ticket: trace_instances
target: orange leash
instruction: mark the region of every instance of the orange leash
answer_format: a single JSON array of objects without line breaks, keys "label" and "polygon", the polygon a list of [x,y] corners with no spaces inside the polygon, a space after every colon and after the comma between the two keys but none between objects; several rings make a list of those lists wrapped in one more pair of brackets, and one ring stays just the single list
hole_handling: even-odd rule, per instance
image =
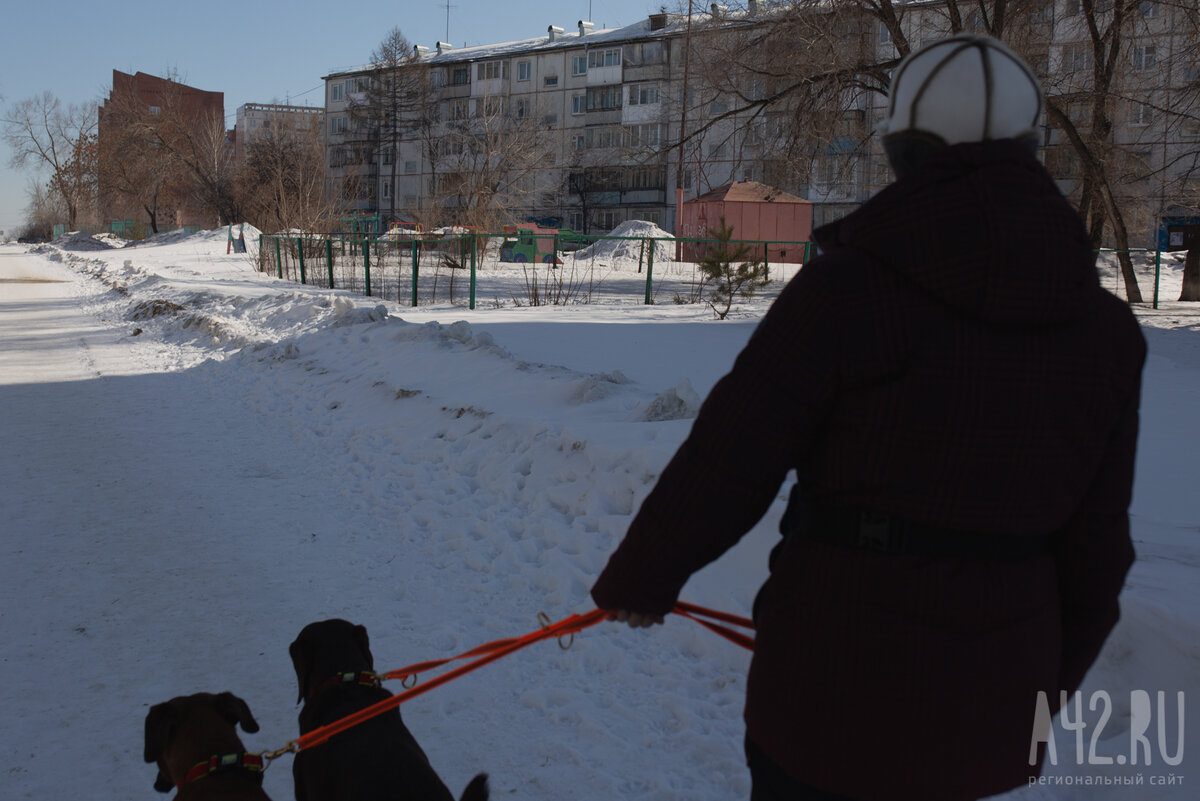
[{"label": "orange leash", "polygon": [[[574,615],[520,637],[498,640],[478,646],[454,657],[424,662],[380,674],[380,679],[405,679],[457,660],[474,657],[473,661],[449,671],[422,684],[385,699],[334,722],[313,730],[288,744],[284,749],[265,755],[268,759],[315,746],[365,721],[397,707],[412,698],[429,691],[536,642],[548,639],[565,637],[604,621],[610,614],[604,610],[596,609],[583,615]],[[753,650],[753,638],[710,620],[715,620],[753,630],[754,626],[751,620],[680,602],[671,611],[691,619],[741,647]]]}]

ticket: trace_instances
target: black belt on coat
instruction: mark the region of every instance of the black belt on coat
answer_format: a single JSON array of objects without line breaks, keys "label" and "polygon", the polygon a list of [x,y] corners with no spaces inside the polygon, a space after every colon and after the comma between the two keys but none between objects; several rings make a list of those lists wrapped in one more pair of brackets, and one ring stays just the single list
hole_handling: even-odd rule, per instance
[{"label": "black belt on coat", "polygon": [[784,537],[801,537],[840,546],[896,554],[936,557],[1018,560],[1031,558],[1051,552],[1052,535],[1016,535],[953,529],[911,521],[855,507],[838,507],[798,503],[798,492],[794,491],[781,527]]}]

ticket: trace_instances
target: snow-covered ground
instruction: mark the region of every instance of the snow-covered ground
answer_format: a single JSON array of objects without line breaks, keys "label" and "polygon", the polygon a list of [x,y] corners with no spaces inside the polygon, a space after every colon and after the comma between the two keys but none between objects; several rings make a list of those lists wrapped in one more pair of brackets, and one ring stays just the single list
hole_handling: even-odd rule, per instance
[{"label": "snow-covered ground", "polygon": [[[178,694],[230,690],[246,699],[263,728],[242,738],[251,750],[277,749],[296,736],[296,686],[286,647],[306,623],[336,615],[367,625],[379,670],[457,654],[480,643],[537,629],[539,611],[557,619],[591,609],[588,590],[656,476],[686,433],[696,406],[747,340],[771,296],[740,305],[736,317],[718,323],[703,305],[576,304],[407,307],[288,283],[255,272],[251,255],[227,255],[224,230],[118,248],[78,239],[36,249],[0,246],[0,664],[0,785],[3,798],[152,798],[154,769],[142,762],[142,726],[148,707]],[[578,635],[569,650],[541,643],[413,700],[402,714],[456,794],[478,770],[491,773],[493,798],[713,801],[748,797],[740,718],[748,653],[681,617],[646,632],[606,623]],[[1183,690],[1193,733],[1200,696],[1200,470],[1200,308],[1164,300],[1158,309],[1138,308],[1149,342],[1133,520],[1139,555],[1123,598],[1124,617],[1083,690],[1083,757],[1076,755],[1075,734],[1057,728],[1057,763],[1037,786],[1010,794],[1011,799],[1194,799],[1193,758],[1166,764],[1178,750],[1176,693]],[[782,499],[743,543],[690,581],[683,599],[744,616],[764,573]],[[1152,764],[1106,765],[1089,758],[1131,755],[1130,708],[1139,690],[1168,701],[1162,734],[1156,706],[1146,733]],[[290,768],[276,762],[264,784],[275,799],[292,798]],[[1173,258],[1165,267],[1161,299],[1178,297],[1180,268]],[[1112,786],[1114,778],[1140,774],[1142,785]]]}]

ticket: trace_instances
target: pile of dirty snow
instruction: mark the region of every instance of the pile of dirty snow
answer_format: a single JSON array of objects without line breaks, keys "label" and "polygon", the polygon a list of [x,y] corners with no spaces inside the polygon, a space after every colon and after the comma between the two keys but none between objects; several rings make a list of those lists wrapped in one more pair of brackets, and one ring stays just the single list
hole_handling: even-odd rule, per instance
[{"label": "pile of dirty snow", "polygon": [[104,250],[115,248],[124,247],[125,241],[109,233],[93,234],[84,233],[79,231],[69,232],[53,241],[54,246],[69,251]]},{"label": "pile of dirty snow", "polygon": [[593,244],[574,253],[575,259],[629,260],[638,262],[649,256],[648,248],[644,251],[646,239],[653,239],[653,256],[655,261],[663,261],[674,258],[674,238],[670,233],[647,221],[639,220],[630,220],[620,224],[609,233],[609,238],[598,240]]}]

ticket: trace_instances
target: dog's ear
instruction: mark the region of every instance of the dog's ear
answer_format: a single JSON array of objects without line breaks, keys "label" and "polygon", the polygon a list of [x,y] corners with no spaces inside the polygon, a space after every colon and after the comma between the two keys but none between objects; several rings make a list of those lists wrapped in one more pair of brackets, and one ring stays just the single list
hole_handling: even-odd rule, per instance
[{"label": "dog's ear", "polygon": [[298,695],[297,704],[303,701],[309,696],[312,667],[311,642],[305,638],[303,632],[289,647],[289,651],[297,677],[298,685]]},{"label": "dog's ear", "polygon": [[374,670],[373,660],[373,656],[370,649],[368,632],[365,626],[357,624],[354,628],[354,637],[360,648],[362,654],[370,670]]},{"label": "dog's ear", "polygon": [[[176,709],[167,701],[152,707],[146,718],[145,727],[144,759],[146,763],[158,762],[166,749],[174,733],[177,722]],[[174,783],[165,775],[160,767],[153,785],[155,790],[167,793],[175,787]]]},{"label": "dog's ear", "polygon": [[152,707],[146,717],[145,726],[144,759],[146,763],[156,762],[163,753],[174,731],[177,720],[175,710],[169,702],[164,702]]},{"label": "dog's ear", "polygon": [[219,714],[231,725],[240,724],[242,729],[249,733],[259,732],[259,726],[253,717],[245,701],[230,692],[224,692],[216,696],[214,703]]}]

